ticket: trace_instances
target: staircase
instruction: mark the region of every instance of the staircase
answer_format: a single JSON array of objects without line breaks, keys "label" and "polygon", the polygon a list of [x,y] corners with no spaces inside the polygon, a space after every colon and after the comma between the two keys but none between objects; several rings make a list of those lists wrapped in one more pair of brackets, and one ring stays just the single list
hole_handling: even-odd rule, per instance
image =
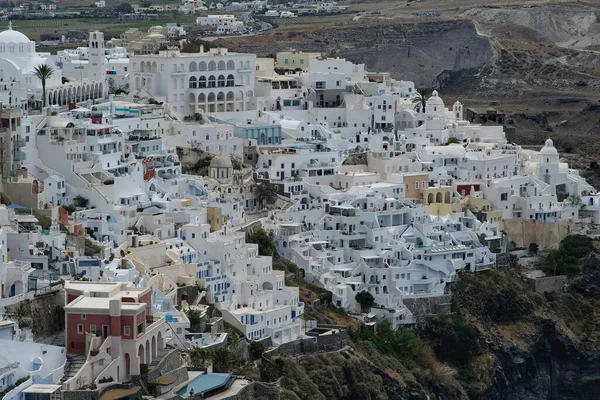
[{"label": "staircase", "polygon": [[50,344],[54,346],[58,346],[65,347],[65,332],[63,331],[56,335]]},{"label": "staircase", "polygon": [[74,377],[84,364],[86,360],[85,356],[79,355],[67,355],[67,360],[64,375],[60,382],[61,385],[73,377]]},{"label": "staircase", "polygon": [[172,349],[170,348],[166,348],[164,349],[158,350],[157,355],[157,356],[152,362],[149,366],[149,371],[151,371],[155,369],[158,365],[164,358]]}]

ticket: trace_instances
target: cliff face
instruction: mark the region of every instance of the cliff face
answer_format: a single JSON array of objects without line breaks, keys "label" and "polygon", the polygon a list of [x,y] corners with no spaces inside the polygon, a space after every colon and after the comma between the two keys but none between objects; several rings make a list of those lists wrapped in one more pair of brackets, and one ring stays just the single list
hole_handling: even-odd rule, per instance
[{"label": "cliff face", "polygon": [[321,51],[332,57],[343,57],[353,62],[366,64],[369,71],[383,71],[390,72],[394,78],[413,81],[418,86],[432,87],[441,73],[455,71],[469,71],[474,74],[493,56],[493,50],[489,39],[478,35],[473,23],[467,20],[451,21],[419,22],[391,21],[382,20],[373,25],[347,24],[331,28],[297,29],[291,28],[283,32],[270,32],[258,38],[254,37],[224,39],[223,44],[242,52],[251,52],[260,55],[272,54],[292,48],[304,51]]},{"label": "cliff face", "polygon": [[600,258],[594,254],[582,260],[581,274],[573,279],[570,291],[548,294],[537,294],[516,271],[492,271],[462,275],[453,290],[453,314],[428,318],[412,332],[404,331],[398,334],[381,328],[377,335],[351,325],[352,346],[339,352],[290,358],[285,357],[282,382],[286,395],[281,398],[298,399],[516,399],[530,400],[597,399],[600,392],[600,334],[597,327],[599,321],[596,302],[600,295]]},{"label": "cliff face", "polygon": [[[528,284],[516,272],[494,271],[462,276],[455,290],[453,308],[456,313],[453,317],[432,319],[424,326],[420,326],[420,332],[434,347],[437,357],[458,369],[462,373],[457,377],[471,398],[492,399],[596,399],[600,390],[600,354],[595,292],[588,287],[597,287],[599,259],[593,254],[585,260],[583,270],[568,292],[541,294],[533,292]],[[455,341],[454,347],[470,349],[472,355],[461,359],[441,347],[451,345]],[[469,347],[468,332],[474,332],[473,339]],[[593,294],[586,297],[582,292]]]},{"label": "cliff face", "polygon": [[582,352],[578,345],[570,338],[558,329],[553,321],[548,320],[543,322],[535,334],[536,339],[528,348],[506,347],[499,348],[493,352],[497,362],[493,365],[491,386],[482,392],[481,398],[496,399],[597,399],[600,391],[600,361],[597,354],[591,355]]}]

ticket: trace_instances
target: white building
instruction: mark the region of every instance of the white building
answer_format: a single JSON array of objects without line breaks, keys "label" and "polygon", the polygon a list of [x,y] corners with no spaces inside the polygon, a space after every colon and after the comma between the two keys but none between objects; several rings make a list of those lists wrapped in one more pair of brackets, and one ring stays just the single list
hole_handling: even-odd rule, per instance
[{"label": "white building", "polygon": [[169,103],[170,110],[181,117],[201,112],[212,113],[225,113],[247,111],[251,106],[251,100],[254,95],[254,66],[256,57],[252,54],[229,53],[225,48],[216,48],[205,51],[201,48],[199,53],[184,53],[174,50],[164,51],[151,55],[131,55],[132,70],[130,74],[130,88],[140,97],[152,98]]}]

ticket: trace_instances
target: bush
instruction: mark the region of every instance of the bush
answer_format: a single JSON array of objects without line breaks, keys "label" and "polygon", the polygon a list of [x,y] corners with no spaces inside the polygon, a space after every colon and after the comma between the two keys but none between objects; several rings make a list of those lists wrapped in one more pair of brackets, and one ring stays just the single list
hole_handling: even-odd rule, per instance
[{"label": "bush", "polygon": [[252,341],[248,347],[248,355],[251,361],[252,360],[256,360],[260,358],[264,352],[264,345],[260,342]]},{"label": "bush", "polygon": [[107,383],[112,382],[114,381],[113,377],[104,377],[99,380],[99,383]]},{"label": "bush", "polygon": [[443,361],[453,363],[459,366],[467,365],[473,357],[477,354],[479,347],[477,340],[478,338],[478,332],[476,328],[466,322],[458,312],[451,315],[445,315],[435,316],[428,318],[425,325],[419,331],[432,346],[436,355]]},{"label": "bush", "polygon": [[89,202],[90,201],[86,198],[80,195],[79,195],[75,197],[74,196],[73,203],[76,207],[85,208],[88,206]]},{"label": "bush", "polygon": [[258,244],[259,255],[264,256],[274,256],[276,253],[276,248],[274,240],[274,236],[273,232],[268,232],[262,228],[252,233],[247,235],[246,242],[249,243]]},{"label": "bush", "polygon": [[65,205],[61,206],[67,211],[69,215],[76,211],[76,206],[74,205]]}]

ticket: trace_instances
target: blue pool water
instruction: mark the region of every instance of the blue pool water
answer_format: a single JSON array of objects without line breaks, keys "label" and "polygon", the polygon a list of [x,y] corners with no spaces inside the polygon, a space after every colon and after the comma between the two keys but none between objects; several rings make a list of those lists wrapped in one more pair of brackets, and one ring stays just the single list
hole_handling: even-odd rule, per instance
[{"label": "blue pool water", "polygon": [[206,373],[195,378],[177,393],[183,397],[190,397],[190,390],[194,388],[194,395],[197,396],[210,393],[211,392],[218,392],[227,389],[232,383],[234,379],[231,374],[223,373]]}]

